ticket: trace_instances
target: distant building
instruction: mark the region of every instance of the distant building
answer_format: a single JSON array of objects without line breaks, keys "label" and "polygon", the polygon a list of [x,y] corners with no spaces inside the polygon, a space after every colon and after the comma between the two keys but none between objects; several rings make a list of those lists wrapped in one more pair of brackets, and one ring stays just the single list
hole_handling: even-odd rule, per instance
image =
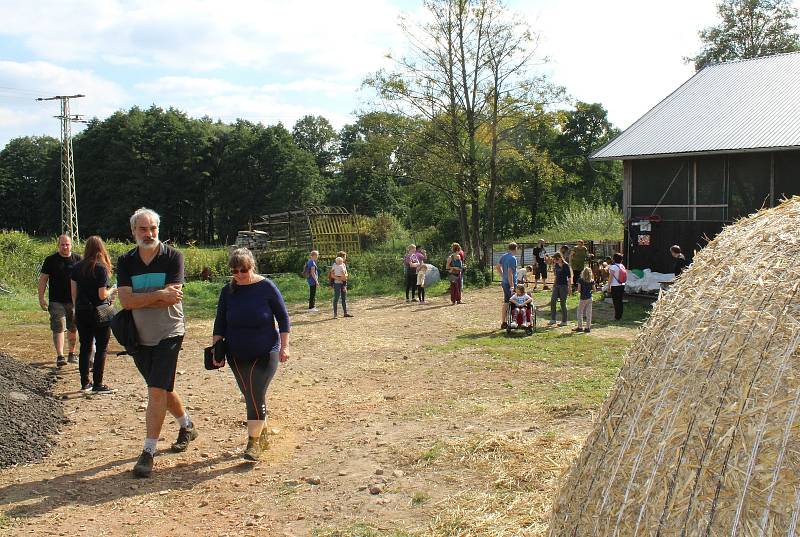
[{"label": "distant building", "polygon": [[712,65],[702,69],[618,136],[593,154],[591,160],[622,160],[624,165],[623,212],[626,223],[625,244],[627,264],[633,268],[648,268],[660,272],[671,272],[673,263],[668,251],[671,244],[679,244],[689,257],[707,242],[704,237],[713,238],[725,224],[765,207],[775,206],[785,196],[800,194],[800,52]]}]

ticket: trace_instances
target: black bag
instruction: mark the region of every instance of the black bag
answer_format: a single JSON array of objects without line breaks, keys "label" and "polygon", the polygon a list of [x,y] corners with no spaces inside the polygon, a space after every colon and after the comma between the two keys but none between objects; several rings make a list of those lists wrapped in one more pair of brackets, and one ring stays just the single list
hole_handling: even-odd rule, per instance
[{"label": "black bag", "polygon": [[458,274],[450,273],[448,276],[449,281],[452,283],[456,283],[460,281],[460,274]]},{"label": "black bag", "polygon": [[224,363],[218,366],[214,364],[214,359],[218,362],[224,362],[227,355],[227,346],[225,340],[223,339],[218,341],[212,346],[204,348],[204,365],[206,370],[212,370],[224,367]]},{"label": "black bag", "polygon": [[110,325],[116,313],[115,309],[113,305],[109,303],[101,303],[95,307],[94,315],[96,325],[102,327]]},{"label": "black bag", "polygon": [[133,316],[132,311],[127,309],[123,309],[116,313],[111,321],[111,329],[114,336],[122,347],[124,347],[126,352],[131,355],[135,353],[138,347],[138,336]]}]

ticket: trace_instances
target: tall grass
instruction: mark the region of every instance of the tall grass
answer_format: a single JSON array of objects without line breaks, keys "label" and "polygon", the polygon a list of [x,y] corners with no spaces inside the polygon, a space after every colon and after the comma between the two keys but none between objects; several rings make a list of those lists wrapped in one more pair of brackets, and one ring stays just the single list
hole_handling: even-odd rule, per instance
[{"label": "tall grass", "polygon": [[533,235],[518,239],[522,242],[534,242],[540,238],[544,238],[550,242],[572,242],[579,240],[604,241],[602,240],[619,241],[623,240],[624,232],[624,223],[621,211],[616,207],[609,205],[591,205],[585,202],[572,202],[560,212],[553,215],[552,224]]}]

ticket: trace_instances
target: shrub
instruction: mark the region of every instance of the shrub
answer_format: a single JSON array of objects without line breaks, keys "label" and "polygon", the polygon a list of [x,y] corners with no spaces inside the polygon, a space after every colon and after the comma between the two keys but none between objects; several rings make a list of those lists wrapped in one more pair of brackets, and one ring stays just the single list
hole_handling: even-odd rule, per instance
[{"label": "shrub", "polygon": [[579,239],[596,241],[607,240],[623,240],[624,230],[623,216],[619,209],[610,205],[600,205],[592,206],[585,202],[575,202],[566,207],[554,220],[554,224],[538,233],[552,242],[572,242]]}]

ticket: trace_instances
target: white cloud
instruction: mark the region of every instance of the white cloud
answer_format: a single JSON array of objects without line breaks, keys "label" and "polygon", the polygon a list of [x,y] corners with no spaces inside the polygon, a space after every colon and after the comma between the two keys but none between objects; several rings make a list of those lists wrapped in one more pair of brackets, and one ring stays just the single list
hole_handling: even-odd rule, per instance
[{"label": "white cloud", "polygon": [[[71,100],[71,114],[84,114],[89,117],[105,117],[122,106],[128,99],[126,92],[117,84],[86,70],[69,69],[47,62],[38,61],[26,62],[0,61],[0,107],[0,147],[6,143],[10,138],[35,134],[47,134],[58,137],[60,132],[59,122],[52,116],[60,114],[60,107],[58,101],[36,102],[35,97],[48,97],[59,95],[86,94],[85,98]],[[77,131],[80,127],[76,124],[73,128]]]},{"label": "white cloud", "polygon": [[1,0],[0,10],[6,15],[0,33],[18,38],[38,57],[59,62],[84,62],[99,58],[116,65],[146,65],[199,72],[231,67],[275,70],[297,78],[310,70],[329,73],[342,78],[361,77],[379,63],[387,45],[400,39],[397,21],[399,10],[386,0],[349,0],[345,2],[332,2],[323,0],[286,2],[281,1],[245,0],[222,2],[211,0],[137,0],[133,1],[105,0],[19,2],[15,0]]},{"label": "white cloud", "polygon": [[340,96],[343,87],[352,92],[352,87],[323,81],[307,79],[283,84],[273,84],[260,86],[250,85],[236,85],[220,79],[178,76],[170,76],[135,85],[149,101],[161,106],[176,106],[194,117],[207,116],[229,122],[239,118],[269,124],[281,122],[289,129],[301,117],[308,114],[324,115],[337,129],[354,119],[348,114],[339,112],[321,103],[315,105],[301,99],[291,103],[289,97],[295,97],[297,92],[326,92]]}]

